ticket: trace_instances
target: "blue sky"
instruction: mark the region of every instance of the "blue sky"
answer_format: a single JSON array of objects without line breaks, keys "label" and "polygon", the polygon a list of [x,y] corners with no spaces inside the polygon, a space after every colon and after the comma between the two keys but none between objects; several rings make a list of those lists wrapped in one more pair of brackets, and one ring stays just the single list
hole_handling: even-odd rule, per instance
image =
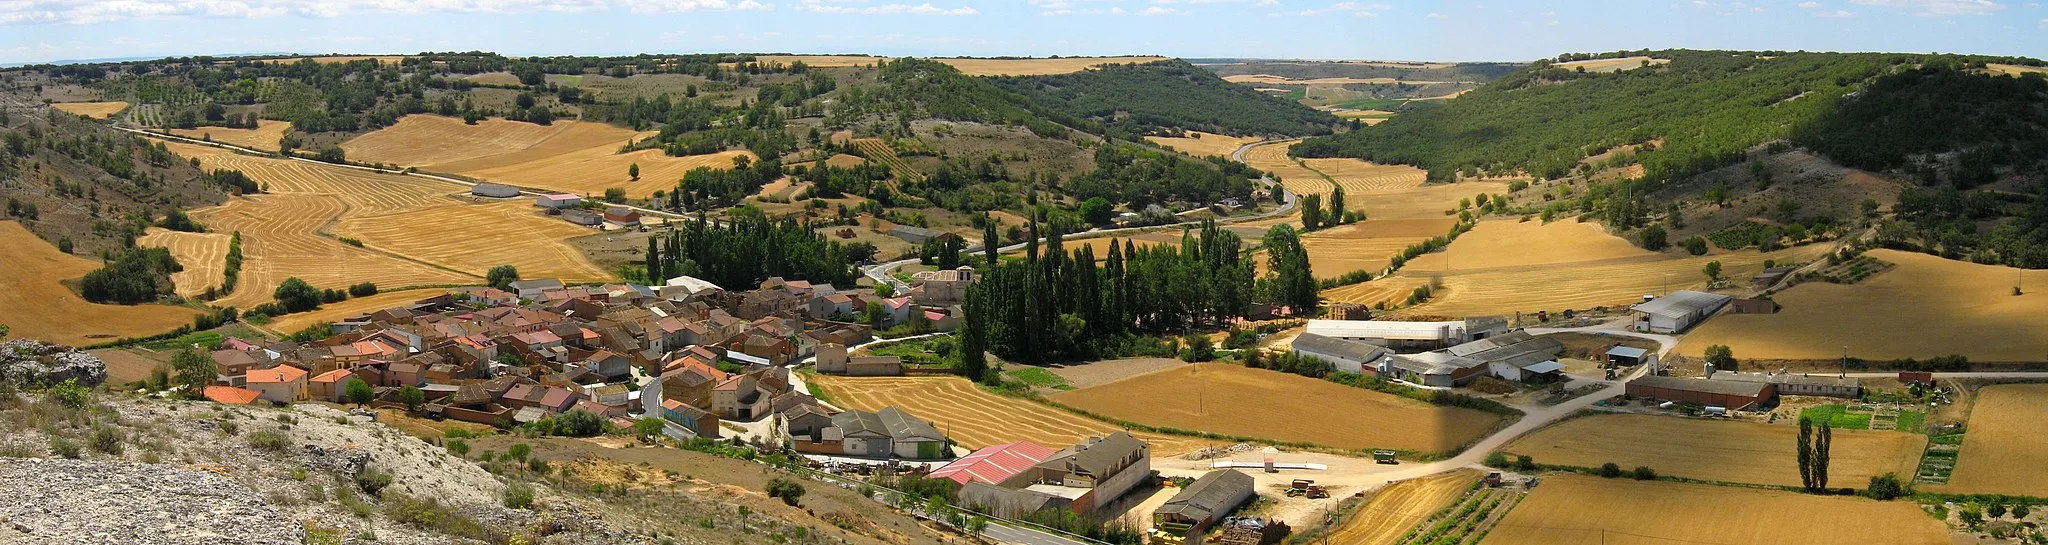
[{"label": "blue sky", "polygon": [[472,0],[0,0],[0,63],[123,57],[266,52],[412,53],[427,50],[486,50],[515,55],[741,51],[939,56],[1160,54],[1172,56],[1422,60],[1528,60],[1562,53],[1649,48],[1942,52],[2048,57],[2048,11],[2038,2],[1990,0],[1837,0],[1753,1],[1695,0],[1528,2],[1500,1],[1158,0]]}]

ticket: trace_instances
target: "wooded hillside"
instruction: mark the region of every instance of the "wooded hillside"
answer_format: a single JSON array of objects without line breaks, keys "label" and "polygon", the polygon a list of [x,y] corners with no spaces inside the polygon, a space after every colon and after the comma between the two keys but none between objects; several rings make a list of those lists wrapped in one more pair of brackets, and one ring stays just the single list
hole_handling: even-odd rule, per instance
[{"label": "wooded hillside", "polygon": [[1143,64],[1116,64],[1064,75],[995,78],[997,86],[1023,95],[1049,109],[1087,120],[1101,127],[1100,131],[1131,140],[1159,129],[1195,130],[1234,135],[1271,134],[1294,136],[1329,134],[1337,119],[1327,113],[1222,80],[1213,73],[1176,59]]}]

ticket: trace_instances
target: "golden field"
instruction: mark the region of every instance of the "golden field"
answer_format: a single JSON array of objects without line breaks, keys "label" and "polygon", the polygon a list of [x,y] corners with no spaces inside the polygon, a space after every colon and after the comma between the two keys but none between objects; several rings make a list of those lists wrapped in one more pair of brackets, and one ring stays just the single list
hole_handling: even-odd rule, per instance
[{"label": "golden field", "polygon": [[1501,417],[1472,409],[1439,407],[1406,398],[1282,372],[1222,364],[1199,364],[1146,374],[1108,384],[1053,394],[1052,400],[1098,414],[1142,424],[1288,442],[1301,442],[1346,449],[1392,448],[1426,452],[1446,452],[1457,448],[1492,430]]},{"label": "golden field", "polygon": [[[988,393],[966,379],[950,376],[886,377],[842,377],[819,375],[809,380],[816,387],[823,387],[832,402],[842,408],[875,411],[892,405],[932,423],[960,445],[973,448],[1026,440],[1057,449],[1075,444],[1089,436],[1105,435],[1120,430],[1117,426],[1028,401]],[[1212,441],[1133,431],[1134,436],[1150,444],[1154,456],[1174,456],[1213,445]]]},{"label": "golden field", "polygon": [[2048,406],[2041,401],[2048,398],[2048,384],[2014,384],[1989,386],[1978,391],[1956,465],[1947,484],[1929,486],[1944,492],[1956,493],[2048,496],[2048,473],[2040,469],[2048,466],[2048,435],[2041,432],[2040,423],[2048,420]]},{"label": "golden field", "polygon": [[1549,475],[1479,543],[1486,545],[1668,545],[1678,543],[1710,543],[1718,545],[1864,545],[1878,543],[1897,545],[1946,545],[1951,543],[1946,524],[1924,513],[1917,503],[1903,501],[1883,502],[1850,496],[1818,496],[1783,491],[1624,479],[1604,479],[1582,474]]},{"label": "golden field", "polygon": [[64,344],[85,345],[116,340],[125,337],[139,337],[164,333],[191,322],[198,312],[187,308],[152,304],[129,306],[95,304],[84,300],[61,282],[80,278],[101,266],[100,262],[59,252],[55,246],[39,238],[15,221],[0,221],[0,248],[5,248],[7,273],[0,282],[0,308],[7,309],[0,322],[10,327],[9,338],[29,338]]},{"label": "golden field", "polygon": [[94,118],[109,118],[125,110],[131,105],[127,102],[119,101],[110,101],[106,102],[81,102],[53,103],[49,105],[58,110],[77,115]]},{"label": "golden field", "polygon": [[1481,472],[1470,469],[1463,469],[1420,478],[1406,480],[1389,485],[1375,493],[1342,524],[1329,533],[1329,541],[1351,545],[1394,545],[1411,528],[1434,513],[1458,500],[1463,492],[1481,477]]},{"label": "golden field", "polygon": [[[1540,463],[1592,467],[1612,462],[1626,469],[1647,465],[1660,474],[1712,481],[1787,486],[1801,485],[1795,450],[1798,429],[1796,424],[1768,424],[1632,414],[1604,414],[1576,418],[1543,429],[1507,445],[1505,451],[1531,456]],[[1927,440],[1924,435],[1902,432],[1840,429],[1832,431],[1830,485],[1836,487],[1861,487],[1873,476],[1892,473],[1902,476],[1914,475]]]},{"label": "golden field", "polygon": [[200,233],[181,232],[153,227],[135,241],[137,246],[167,248],[184,270],[171,275],[178,295],[189,298],[201,295],[210,287],[221,288],[224,278],[226,256],[230,246],[232,235],[218,232]]},{"label": "golden field", "polygon": [[[1729,345],[1740,358],[1831,359],[1840,357],[1845,344],[1852,356],[1868,359],[1921,358],[1960,353],[1976,361],[2038,361],[2048,356],[2048,331],[2039,326],[2048,308],[2048,271],[1975,264],[1918,253],[1876,249],[1866,255],[1898,266],[1853,285],[1807,282],[1774,295],[1782,308],[1777,314],[1729,314],[1713,319],[1686,336],[1676,353],[1699,356],[1712,344]],[[2024,282],[2024,296],[2011,295],[2015,282]],[[1744,280],[1753,271],[1733,277]]]},{"label": "golden field", "polygon": [[170,134],[183,137],[211,141],[240,147],[272,152],[278,151],[280,140],[290,131],[292,126],[289,122],[270,120],[259,120],[257,129],[248,129],[217,127],[203,127],[195,129],[168,129]]},{"label": "golden field", "polygon": [[1218,157],[1229,158],[1238,149],[1247,144],[1258,142],[1262,138],[1254,137],[1238,137],[1195,131],[1190,131],[1187,137],[1146,136],[1146,140],[1156,145],[1164,146],[1195,157]]},{"label": "golden field", "polygon": [[1646,62],[1651,66],[1670,63],[1669,59],[1659,59],[1646,56],[1632,56],[1623,58],[1597,59],[1557,63],[1552,66],[1569,70],[1577,70],[1582,69],[1586,72],[1611,72],[1624,71],[1643,67]]},{"label": "golden field", "polygon": [[952,66],[968,76],[1024,76],[1051,75],[1071,73],[1106,64],[1140,64],[1166,60],[1166,57],[1148,56],[1126,57],[1069,57],[1065,58],[1005,59],[943,58],[933,59]]},{"label": "golden field", "polygon": [[[671,157],[656,149],[617,153],[623,145],[652,136],[652,132],[636,132],[600,123],[561,121],[545,126],[493,118],[469,126],[460,119],[429,115],[411,115],[392,126],[351,139],[340,146],[351,160],[418,168],[424,171],[450,173],[521,187],[596,196],[613,187],[623,188],[629,198],[647,198],[657,191],[671,191],[686,171],[701,167],[729,170],[737,157],[755,158],[747,151],[729,151],[697,156]],[[640,165],[641,178],[634,182],[627,172],[632,164]]]}]

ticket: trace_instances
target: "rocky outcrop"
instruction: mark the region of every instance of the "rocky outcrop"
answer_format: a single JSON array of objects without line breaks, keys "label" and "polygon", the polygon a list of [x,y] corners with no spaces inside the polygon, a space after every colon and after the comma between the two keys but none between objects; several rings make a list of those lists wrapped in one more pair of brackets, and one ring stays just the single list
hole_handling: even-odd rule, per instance
[{"label": "rocky outcrop", "polygon": [[55,384],[74,379],[89,387],[97,386],[106,380],[107,374],[105,364],[98,357],[68,346],[51,344],[29,339],[0,342],[0,381],[19,386],[29,386]]},{"label": "rocky outcrop", "polygon": [[302,526],[266,502],[262,495],[227,477],[210,471],[135,463],[53,459],[0,459],[0,507],[0,536],[24,543],[137,545],[206,543],[213,544],[301,544],[306,539]]}]

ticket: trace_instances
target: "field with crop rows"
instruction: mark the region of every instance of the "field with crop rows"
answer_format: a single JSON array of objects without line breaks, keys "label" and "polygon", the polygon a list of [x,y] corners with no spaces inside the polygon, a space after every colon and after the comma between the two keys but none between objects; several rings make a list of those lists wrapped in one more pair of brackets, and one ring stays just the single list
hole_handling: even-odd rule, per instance
[{"label": "field with crop rows", "polygon": [[108,118],[127,109],[131,105],[127,102],[119,101],[110,101],[106,102],[80,102],[54,103],[49,106],[58,110],[77,115],[99,119]]},{"label": "field with crop rows", "polygon": [[907,162],[902,159],[888,142],[879,138],[858,138],[851,141],[869,159],[888,167],[901,181],[915,182],[923,179],[923,175]]},{"label": "field with crop rows", "polygon": [[[1538,255],[1522,256],[1516,259],[1551,263],[1475,270],[1464,265],[1469,254],[1475,260],[1490,259],[1460,249],[1466,238],[1462,237],[1448,249],[1453,261],[1449,272],[1410,265],[1399,272],[1398,276],[1439,280],[1447,291],[1428,303],[1415,307],[1417,313],[1456,316],[1508,315],[1517,312],[1556,311],[1604,306],[1623,306],[1639,302],[1642,295],[1686,289],[1704,289],[1709,281],[1702,270],[1709,261],[1722,262],[1724,278],[1745,279],[1761,272],[1766,259],[1781,263],[1809,261],[1821,257],[1829,246],[1814,244],[1764,253],[1748,250],[1719,255],[1685,256],[1666,254],[1655,260],[1564,262]],[[1529,254],[1540,254],[1554,249],[1531,245],[1517,251]]]},{"label": "field with crop rows", "polygon": [[277,318],[268,326],[271,330],[286,333],[294,332],[321,322],[331,322],[395,307],[404,306],[420,300],[446,294],[446,289],[428,288],[422,289],[381,292],[375,295],[364,297],[353,297],[343,302],[323,304],[320,308],[312,311],[289,314]]},{"label": "field with crop rows", "polygon": [[1409,529],[1458,499],[1481,475],[1480,471],[1465,469],[1394,483],[1376,492],[1341,525],[1329,534],[1330,542],[1360,545],[1392,545],[1398,542]]},{"label": "field with crop rows", "polygon": [[[948,376],[908,377],[837,377],[821,375],[812,380],[824,388],[833,403],[843,408],[873,411],[895,406],[932,423],[962,446],[976,448],[1024,440],[1055,448],[1064,448],[1092,435],[1098,436],[1119,431],[1117,426],[1025,400],[1000,396],[983,391],[966,379]],[[1154,456],[1173,456],[1214,445],[1213,441],[1137,432],[1134,436],[1150,444]]]},{"label": "field with crop rows", "polygon": [[2041,431],[2040,424],[2048,419],[2048,406],[2041,401],[2048,398],[2048,384],[2015,384],[1984,387],[1979,391],[1968,422],[1967,433],[1954,470],[1947,484],[1939,487],[1943,492],[2048,496],[2048,473],[2041,469],[2048,466],[2048,435]]},{"label": "field with crop rows", "polygon": [[1625,479],[1609,479],[1580,475],[1549,475],[1480,542],[1484,545],[1665,545],[1685,543],[1709,543],[1719,545],[1861,545],[1879,543],[1902,545],[1943,545],[1951,543],[1946,525],[1923,512],[1917,503],[1902,501],[1883,502],[1850,496],[1820,496],[1773,490]]},{"label": "field with crop rows", "polygon": [[190,323],[197,312],[186,308],[163,305],[104,305],[87,302],[60,282],[79,278],[102,265],[97,261],[62,253],[14,221],[0,221],[0,249],[4,249],[6,275],[0,278],[0,308],[7,309],[0,322],[11,327],[10,338],[31,338],[66,344],[83,345],[112,341],[122,337],[139,337],[163,333]]},{"label": "field with crop rows", "polygon": [[[2048,356],[2048,330],[2041,327],[2040,317],[2048,312],[2048,270],[2020,271],[2010,267],[1976,264],[1917,253],[1878,249],[1865,255],[1897,266],[1853,285],[1807,282],[1774,295],[1782,309],[1777,314],[1728,314],[1707,322],[1685,338],[1676,353],[1698,356],[1711,344],[1727,344],[1741,358],[1831,359],[1840,357],[1845,345],[1852,356],[1876,360],[1963,355],[1974,361],[2038,361]],[[2011,295],[2015,283],[2024,283],[2023,296]]]},{"label": "field with crop rows", "polygon": [[[737,157],[754,158],[748,151],[732,151],[673,158],[658,150],[640,150],[622,154],[617,151],[630,142],[650,137],[652,132],[636,132],[600,123],[559,121],[547,126],[492,118],[469,126],[460,119],[429,115],[411,115],[392,126],[354,138],[341,146],[350,160],[418,168],[523,187],[596,196],[613,187],[623,188],[629,198],[647,198],[657,191],[670,191],[688,170],[699,168],[730,169]],[[632,164],[640,165],[640,180],[634,182],[627,171]]]},{"label": "field with crop rows", "polygon": [[1189,131],[1187,137],[1178,137],[1146,136],[1146,140],[1157,145],[1170,147],[1180,152],[1197,157],[1219,157],[1228,158],[1238,149],[1247,144],[1260,141],[1259,137],[1247,137],[1243,138],[1195,131]]},{"label": "field with crop rows", "polygon": [[172,278],[178,295],[189,298],[202,294],[210,287],[221,287],[224,278],[225,262],[232,235],[228,233],[189,233],[151,227],[146,235],[136,240],[136,246],[168,248],[184,270],[173,274]]},{"label": "field with crop rows", "polygon": [[171,134],[188,138],[206,140],[236,146],[264,151],[278,152],[280,140],[291,130],[291,123],[271,120],[259,120],[257,129],[249,129],[218,127],[202,127],[195,129],[169,129]]},{"label": "field with crop rows", "polygon": [[[1627,470],[1646,465],[1660,474],[1715,481],[1788,486],[1801,485],[1795,447],[1798,429],[1795,424],[1768,424],[1629,414],[1583,416],[1544,429],[1510,444],[1505,451],[1532,456],[1538,463],[1593,467],[1612,462]],[[1903,476],[1913,474],[1926,443],[1926,436],[1904,432],[1834,429],[1831,453],[1830,486],[1862,487],[1873,476],[1891,472]]]},{"label": "field with crop rows", "polygon": [[1595,73],[1625,71],[1644,67],[1660,65],[1669,63],[1670,59],[1659,59],[1646,56],[1632,56],[1628,57],[1605,59],[1596,59],[1558,63],[1552,66],[1569,70],[1579,70]]},{"label": "field with crop rows", "polygon": [[1148,374],[1094,387],[1053,394],[1055,401],[1110,417],[1148,425],[1291,442],[1303,442],[1345,449],[1389,448],[1441,453],[1464,445],[1494,427],[1501,417],[1472,409],[1438,407],[1397,396],[1282,372],[1217,364],[1200,364]]}]

